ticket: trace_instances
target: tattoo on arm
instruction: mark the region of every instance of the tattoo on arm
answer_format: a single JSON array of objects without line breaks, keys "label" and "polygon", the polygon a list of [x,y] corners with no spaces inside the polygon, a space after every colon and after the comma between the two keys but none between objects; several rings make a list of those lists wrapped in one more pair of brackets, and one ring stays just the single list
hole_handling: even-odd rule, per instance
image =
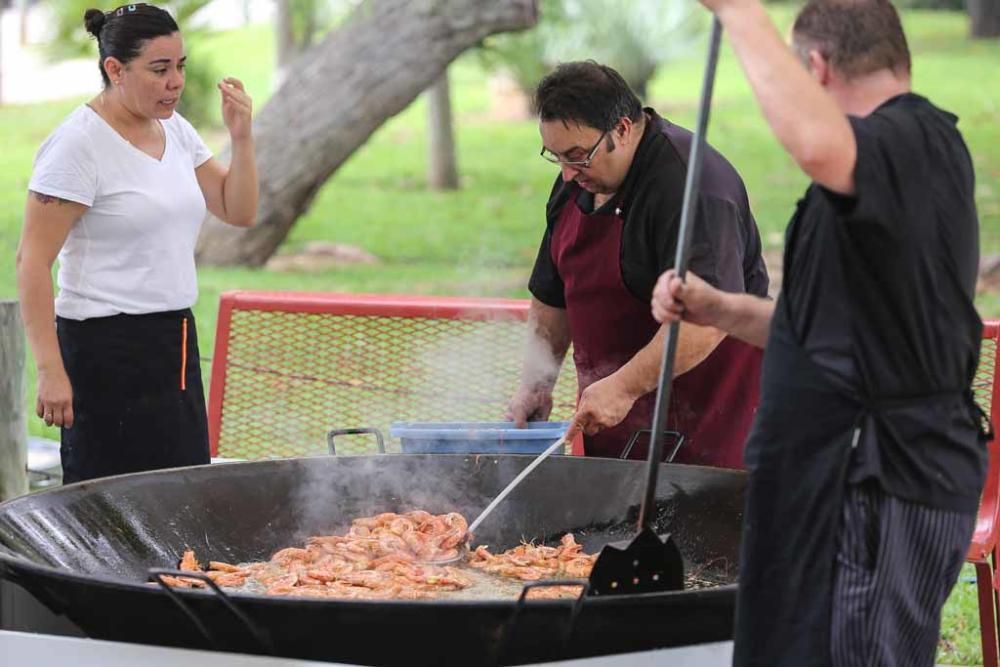
[{"label": "tattoo on arm", "polygon": [[57,197],[40,193],[35,191],[29,190],[30,195],[34,197],[39,203],[44,204],[56,203],[57,204],[69,203],[67,200]]}]

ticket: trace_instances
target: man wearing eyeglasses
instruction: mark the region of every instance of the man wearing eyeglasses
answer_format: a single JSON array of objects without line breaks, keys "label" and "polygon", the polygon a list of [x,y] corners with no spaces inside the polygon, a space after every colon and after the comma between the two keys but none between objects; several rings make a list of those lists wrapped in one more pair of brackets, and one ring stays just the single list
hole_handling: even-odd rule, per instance
[{"label": "man wearing eyeglasses", "polygon": [[[590,61],[563,64],[539,83],[535,101],[540,120],[543,157],[561,167],[546,208],[547,225],[529,284],[532,295],[528,344],[521,385],[511,401],[507,416],[519,423],[547,419],[552,406],[552,392],[563,357],[572,342],[580,390],[575,425],[583,434],[586,455],[619,458],[634,433],[647,431],[627,455],[631,458],[645,458],[666,329],[653,319],[647,306],[658,275],[673,264],[692,134],[644,108],[619,74],[610,68]],[[667,428],[675,434],[665,447],[669,455],[680,442],[675,461],[736,468],[742,467],[742,447],[756,404],[761,352],[713,328],[684,324],[681,328]],[[761,254],[760,238],[741,178],[723,156],[709,148],[705,158],[690,260],[691,269],[722,290],[767,296],[768,278]]]}]

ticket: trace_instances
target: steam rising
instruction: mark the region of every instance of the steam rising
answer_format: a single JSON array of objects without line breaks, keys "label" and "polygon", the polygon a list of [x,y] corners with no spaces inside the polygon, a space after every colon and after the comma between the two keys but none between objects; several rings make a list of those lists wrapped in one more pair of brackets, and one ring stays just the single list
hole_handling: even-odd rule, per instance
[{"label": "steam rising", "polygon": [[[523,338],[521,355],[511,354],[499,339],[513,327],[522,335],[526,328],[511,317],[497,317],[484,321],[480,318],[458,319],[446,334],[413,336],[418,349],[407,350],[412,356],[404,365],[406,392],[398,392],[390,405],[373,405],[367,412],[362,405],[354,416],[360,423],[336,424],[340,427],[383,425],[388,421],[406,421],[400,415],[421,415],[421,421],[502,421],[508,402],[523,379],[524,383],[554,382],[562,360],[554,357],[548,344],[532,332]],[[519,472],[528,461],[485,455],[467,455],[476,462],[469,476],[454,478],[427,471],[426,466],[386,466],[379,455],[343,458],[353,479],[349,489],[332,481],[324,471],[329,469],[324,465],[309,466],[305,482],[296,489],[294,500],[304,536],[345,530],[353,518],[387,512],[402,512],[419,509],[434,513],[459,512],[471,521],[482,511],[497,492]],[[479,532],[490,533],[490,524],[503,526],[509,499],[494,511]],[[399,451],[398,446],[387,439],[387,451]],[[352,507],[352,516],[343,516],[340,507]],[[474,428],[467,433],[470,440],[478,438]],[[386,416],[386,406],[394,414]]]}]

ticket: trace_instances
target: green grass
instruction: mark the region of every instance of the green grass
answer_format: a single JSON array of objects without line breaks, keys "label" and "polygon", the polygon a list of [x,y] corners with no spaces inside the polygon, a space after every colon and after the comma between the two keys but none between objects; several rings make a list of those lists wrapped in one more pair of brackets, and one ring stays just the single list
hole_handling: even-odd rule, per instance
[{"label": "green grass", "polygon": [[972,565],[966,564],[963,569],[958,581],[942,613],[942,637],[939,643],[939,652],[937,662],[949,665],[982,665],[982,655],[979,630],[977,588],[975,584],[975,572]]},{"label": "green grass", "polygon": [[[465,56],[451,67],[461,189],[453,193],[436,193],[425,190],[425,107],[420,100],[384,126],[322,187],[311,208],[295,226],[282,252],[293,250],[312,240],[334,240],[361,246],[381,259],[378,266],[347,268],[307,274],[273,273],[261,270],[201,268],[201,296],[196,308],[204,356],[211,357],[218,295],[228,289],[251,289],[521,296],[542,229],[544,201],[556,172],[536,155],[539,143],[535,122],[490,122],[487,80],[474,56]],[[914,55],[915,89],[958,115],[978,172],[977,202],[981,219],[983,253],[1000,251],[1000,42],[969,42],[964,14],[908,11],[903,17]],[[766,246],[780,249],[784,225],[806,181],[771,137],[731,51],[725,46],[718,73],[709,140],[730,159],[745,179]],[[14,256],[32,158],[42,140],[80,99],[60,103],[0,108],[0,127],[5,145],[0,154],[0,298],[14,298]],[[261,26],[203,38],[193,49],[194,57],[208,59],[219,74],[243,78],[259,110],[269,95],[273,49],[271,29]],[[703,52],[664,66],[650,86],[650,103],[670,119],[690,127],[694,120],[703,67]],[[960,580],[945,611],[942,663],[979,664],[975,587]],[[1000,316],[1000,300],[988,294],[978,302],[984,316]],[[773,10],[783,30],[790,24],[791,10],[779,6]],[[29,426],[32,433],[58,437],[33,417]],[[209,142],[220,148],[224,135],[209,131]],[[34,391],[34,369],[29,370],[29,393]]]}]

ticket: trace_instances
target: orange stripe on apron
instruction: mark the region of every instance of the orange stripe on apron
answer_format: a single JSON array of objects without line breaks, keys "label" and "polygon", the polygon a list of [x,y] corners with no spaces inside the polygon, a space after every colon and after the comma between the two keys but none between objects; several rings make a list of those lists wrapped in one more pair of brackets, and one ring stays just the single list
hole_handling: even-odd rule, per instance
[{"label": "orange stripe on apron", "polygon": [[181,391],[186,391],[186,376],[187,354],[187,350],[188,322],[186,316],[182,321],[181,359],[180,376],[180,387]]}]

